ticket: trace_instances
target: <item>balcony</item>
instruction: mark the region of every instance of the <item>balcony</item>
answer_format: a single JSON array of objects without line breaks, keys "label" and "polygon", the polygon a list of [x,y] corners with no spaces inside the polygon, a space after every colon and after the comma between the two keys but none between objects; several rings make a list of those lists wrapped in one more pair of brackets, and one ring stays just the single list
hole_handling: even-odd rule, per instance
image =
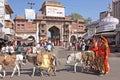
[{"label": "balcony", "polygon": [[14,35],[15,33],[16,32],[12,29],[8,28],[4,28],[3,31],[5,34],[9,34]]},{"label": "balcony", "polygon": [[9,14],[5,14],[5,28],[13,28],[13,23],[14,23],[12,19],[11,19]]},{"label": "balcony", "polygon": [[10,14],[5,14],[5,20],[10,20],[12,23],[13,21],[11,18]]}]

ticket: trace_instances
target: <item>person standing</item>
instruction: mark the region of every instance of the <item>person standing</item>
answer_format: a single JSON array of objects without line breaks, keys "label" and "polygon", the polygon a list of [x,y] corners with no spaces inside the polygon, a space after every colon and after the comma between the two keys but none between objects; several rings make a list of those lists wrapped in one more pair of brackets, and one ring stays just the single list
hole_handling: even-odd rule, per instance
[{"label": "person standing", "polygon": [[20,42],[17,48],[18,55],[19,54],[21,54],[23,46],[22,48],[22,46]]},{"label": "person standing", "polygon": [[92,40],[90,41],[89,50],[91,50],[95,52],[96,55],[98,48],[97,37],[94,36]]},{"label": "person standing", "polygon": [[37,53],[37,49],[35,45],[33,45],[32,49],[32,53],[35,54]]},{"label": "person standing", "polygon": [[84,40],[82,40],[82,51],[85,51],[86,44]]},{"label": "person standing", "polygon": [[15,53],[15,51],[12,43],[11,42],[9,49],[10,47],[10,55]]},{"label": "person standing", "polygon": [[52,46],[51,42],[47,42],[49,43],[46,45],[46,49],[49,53],[50,52],[53,50],[53,44]]},{"label": "person standing", "polygon": [[10,54],[10,50],[8,42],[7,41],[5,49],[5,53]]},{"label": "person standing", "polygon": [[100,36],[98,42],[98,52],[97,53],[98,57],[99,61],[98,59],[99,63],[99,67],[101,74],[107,74],[110,70],[110,69],[109,65],[108,60],[110,56],[110,48],[108,44],[108,40],[103,36]]},{"label": "person standing", "polygon": [[2,47],[1,52],[4,54],[6,51],[6,47],[5,43]]}]

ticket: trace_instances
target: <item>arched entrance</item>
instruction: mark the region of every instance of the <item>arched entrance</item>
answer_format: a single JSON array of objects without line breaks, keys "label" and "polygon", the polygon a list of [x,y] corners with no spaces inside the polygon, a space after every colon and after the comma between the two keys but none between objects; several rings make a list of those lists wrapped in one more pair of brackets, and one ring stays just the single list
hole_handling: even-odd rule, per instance
[{"label": "arched entrance", "polygon": [[28,39],[32,40],[36,41],[35,40],[34,36],[29,36]]},{"label": "arched entrance", "polygon": [[53,42],[55,46],[59,45],[60,37],[60,32],[59,28],[58,28],[55,26],[52,27],[48,29],[49,34],[47,35],[49,35],[48,37],[49,41],[50,39],[52,43]]}]

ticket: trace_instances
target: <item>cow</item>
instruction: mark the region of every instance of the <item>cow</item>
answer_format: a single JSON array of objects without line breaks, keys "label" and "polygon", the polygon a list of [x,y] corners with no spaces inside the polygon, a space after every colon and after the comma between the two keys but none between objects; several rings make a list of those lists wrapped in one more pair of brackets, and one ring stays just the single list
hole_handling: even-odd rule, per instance
[{"label": "cow", "polygon": [[56,73],[56,61],[57,57],[56,59],[55,55],[53,55],[53,53],[45,51],[46,50],[41,50],[43,51],[39,54],[30,54],[26,55],[25,59],[27,59],[25,60],[31,63],[33,63],[34,67],[33,68],[32,76],[33,78],[36,68],[38,68],[41,72],[42,77],[43,75],[43,71],[46,70],[47,70],[48,74],[49,76],[50,74],[49,73],[51,70],[54,74],[52,75],[56,75],[55,71]]},{"label": "cow", "polygon": [[88,72],[90,70],[95,70],[96,69],[95,58],[96,60],[95,52],[90,50],[86,51],[83,51],[82,54],[82,60],[83,64],[82,67],[82,71],[87,71]]},{"label": "cow", "polygon": [[73,61],[75,62],[74,67],[74,72],[76,72],[76,67],[78,64],[79,62],[81,67],[81,72],[85,71],[86,70],[87,71],[93,68],[94,66],[95,68],[95,53],[93,51],[89,50],[87,51],[83,51],[69,54],[67,57],[67,59],[66,63],[68,64]]},{"label": "cow", "polygon": [[78,52],[76,53],[72,53],[67,56],[67,60],[66,63],[69,64],[72,62],[75,62],[74,67],[74,72],[76,72],[76,68],[79,63],[80,63],[81,67],[82,65],[82,52]]},{"label": "cow", "polygon": [[4,75],[0,74],[0,77],[3,77],[3,79],[6,75],[6,67],[13,67],[14,68],[12,73],[11,76],[12,78],[14,75],[16,70],[18,70],[18,76],[20,76],[20,66],[19,66],[21,62],[22,64],[23,59],[23,55],[21,54],[13,55],[3,54],[5,55],[1,55],[0,58],[0,71],[3,70],[3,74]]}]

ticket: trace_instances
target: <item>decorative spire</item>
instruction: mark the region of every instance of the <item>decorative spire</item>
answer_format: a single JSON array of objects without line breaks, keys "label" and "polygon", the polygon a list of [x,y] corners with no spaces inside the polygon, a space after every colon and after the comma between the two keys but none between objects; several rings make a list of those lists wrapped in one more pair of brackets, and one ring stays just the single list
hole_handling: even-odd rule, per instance
[{"label": "decorative spire", "polygon": [[112,9],[110,4],[108,4],[108,12],[111,12],[111,8]]},{"label": "decorative spire", "polygon": [[111,10],[112,9],[110,4],[108,4],[108,11],[106,12],[108,12],[107,16],[110,16]]}]

